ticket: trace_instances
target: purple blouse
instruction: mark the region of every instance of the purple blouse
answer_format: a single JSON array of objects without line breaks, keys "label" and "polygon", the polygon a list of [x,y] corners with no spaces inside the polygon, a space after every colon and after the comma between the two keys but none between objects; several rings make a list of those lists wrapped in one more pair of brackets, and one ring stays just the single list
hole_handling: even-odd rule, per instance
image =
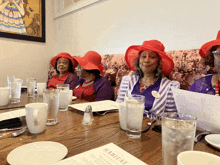
[{"label": "purple blouse", "polygon": [[213,75],[211,74],[212,75],[208,75],[204,77],[197,79],[192,85],[189,90],[190,91],[201,93],[215,95],[215,91],[212,86],[211,81]]},{"label": "purple blouse", "polygon": [[141,93],[140,94],[139,87],[139,81],[136,83],[131,94],[136,94],[145,96],[145,110],[150,110],[152,108],[155,98],[151,93],[153,90],[158,92],[159,90],[160,85],[161,81],[161,78],[159,78],[154,84],[146,89]]}]

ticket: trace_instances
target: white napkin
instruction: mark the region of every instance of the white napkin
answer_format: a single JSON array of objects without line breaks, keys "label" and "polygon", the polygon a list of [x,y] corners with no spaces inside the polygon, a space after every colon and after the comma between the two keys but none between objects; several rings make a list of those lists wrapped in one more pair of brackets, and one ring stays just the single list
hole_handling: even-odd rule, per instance
[{"label": "white napkin", "polygon": [[82,103],[69,105],[69,107],[71,107],[81,111],[84,111],[87,106],[90,105],[92,106],[92,111],[95,112],[103,111],[112,110],[118,109],[119,107],[118,103],[114,101],[110,100],[105,100],[103,101],[99,101],[86,103]]},{"label": "white napkin", "polygon": [[25,110],[26,109],[20,109],[18,110],[10,111],[8,112],[0,113],[0,121],[1,121],[14,118],[21,117],[26,115]]}]

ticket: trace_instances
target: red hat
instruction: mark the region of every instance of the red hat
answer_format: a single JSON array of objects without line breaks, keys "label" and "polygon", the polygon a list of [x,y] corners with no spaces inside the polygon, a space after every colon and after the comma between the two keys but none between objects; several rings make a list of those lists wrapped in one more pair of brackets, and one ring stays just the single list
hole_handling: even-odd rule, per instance
[{"label": "red hat", "polygon": [[132,70],[135,70],[135,67],[134,60],[138,55],[140,51],[149,50],[151,50],[159,54],[159,55],[161,59],[160,64],[161,62],[161,69],[164,75],[168,75],[173,69],[174,68],[174,64],[172,56],[167,55],[164,51],[165,49],[164,45],[159,41],[157,40],[151,40],[147,41],[144,41],[142,45],[134,45],[129,47],[126,52],[125,56],[125,60],[128,67],[129,68]]},{"label": "red hat", "polygon": [[100,71],[101,75],[104,75],[104,71],[103,71],[104,69],[103,64],[101,62],[101,57],[97,52],[93,51],[89,51],[83,56],[85,57],[73,57],[79,64],[83,69],[88,70],[93,70],[95,69]]},{"label": "red hat", "polygon": [[217,35],[216,40],[213,40],[208,42],[203,45],[202,46],[199,51],[200,56],[203,58],[205,57],[213,46],[220,45],[220,30],[219,30]]},{"label": "red hat", "polygon": [[60,53],[51,59],[51,62],[50,62],[53,67],[55,67],[56,60],[61,57],[69,59],[72,63],[73,67],[74,70],[78,64],[77,61],[74,60],[69,53],[62,52]]}]

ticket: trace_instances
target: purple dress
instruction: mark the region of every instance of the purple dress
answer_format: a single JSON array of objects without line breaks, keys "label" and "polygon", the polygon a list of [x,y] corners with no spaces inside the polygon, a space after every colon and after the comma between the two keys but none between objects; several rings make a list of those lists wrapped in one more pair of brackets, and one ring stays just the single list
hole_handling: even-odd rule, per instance
[{"label": "purple dress", "polygon": [[201,93],[215,95],[215,91],[212,86],[211,81],[213,75],[211,74],[212,75],[208,75],[204,77],[197,79],[192,85],[189,90],[190,91]]},{"label": "purple dress", "polygon": [[155,100],[155,98],[152,94],[151,92],[153,91],[153,90],[158,92],[159,90],[160,84],[161,82],[161,78],[159,78],[154,84],[146,89],[141,93],[140,94],[139,87],[139,81],[136,83],[131,94],[136,94],[146,96],[144,97],[148,99],[145,99],[145,110],[150,110],[152,107]]}]

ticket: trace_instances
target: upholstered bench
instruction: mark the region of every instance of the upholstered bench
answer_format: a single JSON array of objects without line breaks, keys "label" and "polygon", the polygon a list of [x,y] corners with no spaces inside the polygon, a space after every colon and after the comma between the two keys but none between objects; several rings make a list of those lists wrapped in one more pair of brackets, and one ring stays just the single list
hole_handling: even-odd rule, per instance
[{"label": "upholstered bench", "polygon": [[[207,73],[207,69],[212,70],[212,68],[206,68],[203,63],[203,59],[200,57],[199,53],[199,49],[191,49],[189,50],[180,50],[168,51],[166,52],[167,54],[172,56],[174,61],[175,66],[173,70],[168,77],[169,79],[179,81],[180,83],[180,88],[182,89],[189,90],[190,87],[195,80],[206,75]],[[119,88],[122,77],[131,73],[131,69],[127,68],[126,64],[124,60],[124,54],[105,54],[107,55],[102,55],[102,62],[104,66],[105,70],[104,69],[105,74],[104,76],[109,80],[111,84],[114,89],[115,99],[117,98]],[[54,75],[57,74],[51,65],[48,72],[48,78],[50,78]]]}]

